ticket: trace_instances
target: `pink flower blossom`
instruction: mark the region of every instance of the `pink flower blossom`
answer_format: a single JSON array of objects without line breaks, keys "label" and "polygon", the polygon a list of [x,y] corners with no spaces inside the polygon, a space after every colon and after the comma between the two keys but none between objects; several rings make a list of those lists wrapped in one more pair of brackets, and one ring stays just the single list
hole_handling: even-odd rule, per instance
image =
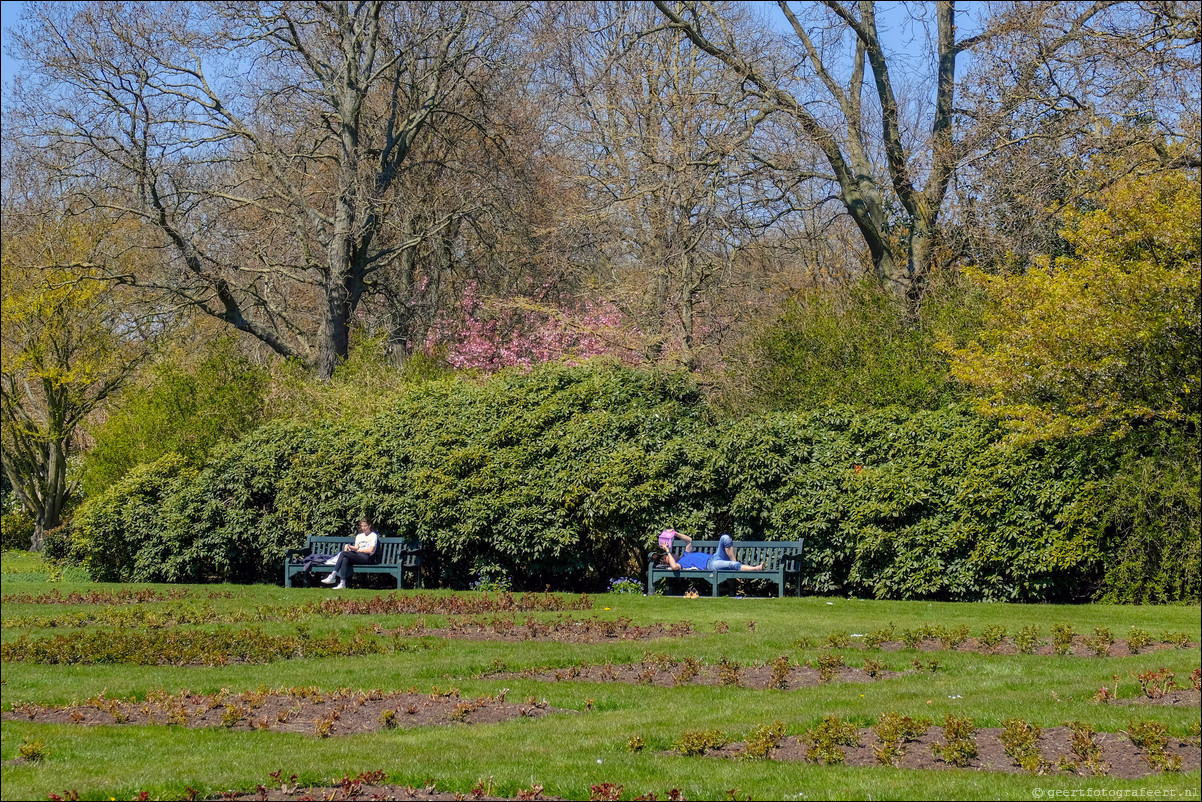
[{"label": "pink flower blossom", "polygon": [[[610,355],[632,365],[638,361],[638,354],[629,344],[638,337],[637,327],[629,324],[613,304],[585,301],[565,307],[549,307],[544,303],[535,305],[522,298],[498,299],[486,304],[477,294],[475,282],[466,286],[456,310],[438,317],[424,345],[426,353],[442,352],[447,363],[456,369],[474,369],[491,373],[507,367],[529,367],[544,362],[561,360],[574,364],[594,356]],[[536,294],[545,297],[549,288],[545,286]]]}]

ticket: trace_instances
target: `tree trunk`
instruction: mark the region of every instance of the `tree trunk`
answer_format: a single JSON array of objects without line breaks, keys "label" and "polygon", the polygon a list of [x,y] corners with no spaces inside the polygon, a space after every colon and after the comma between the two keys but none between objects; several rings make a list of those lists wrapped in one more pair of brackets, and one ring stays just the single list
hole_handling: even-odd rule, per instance
[{"label": "tree trunk", "polygon": [[908,251],[908,263],[903,286],[898,288],[905,293],[901,296],[906,303],[908,315],[915,316],[925,293],[933,266],[934,248],[937,232],[934,214],[929,219],[917,218],[911,222],[911,231],[907,245]]},{"label": "tree trunk", "polygon": [[315,368],[316,376],[324,381],[331,378],[338,364],[346,358],[349,352],[349,324],[348,320],[349,302],[345,278],[345,274],[339,275],[331,273],[325,289],[325,305],[323,322],[318,333],[319,339],[318,359]]},{"label": "tree trunk", "polygon": [[695,299],[697,283],[693,261],[690,253],[686,251],[682,255],[681,305],[680,312],[682,330],[681,343],[681,358],[683,366],[690,372],[696,371],[697,361],[694,347],[695,339]]},{"label": "tree trunk", "polygon": [[67,460],[64,445],[57,441],[46,445],[47,455],[46,473],[43,486],[32,488],[37,507],[33,512],[35,525],[30,547],[32,551],[41,552],[45,543],[45,533],[60,526],[62,511],[67,494]]},{"label": "tree trunk", "polygon": [[339,197],[335,200],[333,235],[330,242],[325,273],[323,318],[318,333],[318,356],[315,370],[317,377],[323,380],[330,379],[339,362],[345,360],[349,352],[349,320],[353,304],[350,288],[353,269],[352,252],[357,244],[352,235],[356,219],[353,154],[356,146],[356,132],[345,129],[343,136],[344,163],[341,168]]}]

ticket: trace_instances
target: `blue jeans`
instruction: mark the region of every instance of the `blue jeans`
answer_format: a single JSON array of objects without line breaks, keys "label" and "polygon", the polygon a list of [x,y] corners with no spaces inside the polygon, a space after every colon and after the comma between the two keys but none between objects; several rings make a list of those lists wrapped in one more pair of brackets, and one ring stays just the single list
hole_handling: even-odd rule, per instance
[{"label": "blue jeans", "polygon": [[708,570],[717,570],[736,571],[741,570],[742,566],[741,562],[726,559],[727,554],[727,550],[733,547],[733,540],[729,534],[723,534],[720,538],[717,552],[708,564]]}]

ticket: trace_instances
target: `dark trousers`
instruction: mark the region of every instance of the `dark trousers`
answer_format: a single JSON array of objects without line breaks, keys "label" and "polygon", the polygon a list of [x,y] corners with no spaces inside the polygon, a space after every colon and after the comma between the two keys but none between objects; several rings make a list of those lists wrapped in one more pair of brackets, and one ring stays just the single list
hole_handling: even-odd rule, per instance
[{"label": "dark trousers", "polygon": [[337,560],[332,571],[337,574],[344,583],[348,582],[354,571],[354,565],[370,563],[372,555],[360,552],[348,551],[341,551],[337,556]]}]

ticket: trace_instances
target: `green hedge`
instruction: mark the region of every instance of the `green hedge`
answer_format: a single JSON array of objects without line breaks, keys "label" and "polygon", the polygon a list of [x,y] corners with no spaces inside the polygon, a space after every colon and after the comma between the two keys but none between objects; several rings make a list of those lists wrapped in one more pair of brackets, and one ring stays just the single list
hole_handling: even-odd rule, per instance
[{"label": "green hedge", "polygon": [[[778,413],[716,423],[697,389],[684,377],[593,363],[582,367],[545,366],[526,373],[504,373],[481,383],[445,379],[413,388],[387,413],[356,423],[268,424],[237,443],[215,449],[199,472],[170,457],[139,469],[79,510],[73,530],[78,553],[98,578],[180,581],[211,578],[278,581],[283,549],[303,542],[306,534],[349,533],[358,516],[367,514],[384,533],[420,537],[428,544],[429,579],[462,588],[479,576],[510,576],[523,588],[600,589],[608,579],[637,569],[657,530],[669,525],[703,539],[726,531],[741,539],[807,539],[807,583],[814,591],[909,599],[1067,600],[1092,597],[1121,547],[1102,513],[1118,459],[1106,442],[1083,441],[1022,448],[1004,448],[998,427],[958,407],[920,413],[894,408],[861,414],[845,407],[804,414]],[[1173,571],[1174,554],[1157,557]]]},{"label": "green hedge", "polygon": [[32,517],[23,510],[16,510],[11,512],[4,512],[0,517],[0,551],[19,550],[29,550],[35,528],[35,523]]}]

